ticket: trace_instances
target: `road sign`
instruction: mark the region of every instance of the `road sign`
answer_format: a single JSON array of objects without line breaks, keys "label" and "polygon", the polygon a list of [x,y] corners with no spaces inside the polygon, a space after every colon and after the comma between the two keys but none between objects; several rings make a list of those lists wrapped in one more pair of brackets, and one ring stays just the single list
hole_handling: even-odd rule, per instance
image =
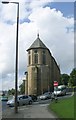
[{"label": "road sign", "polygon": [[58,82],[56,81],[54,81],[54,85],[55,87],[58,86]]}]

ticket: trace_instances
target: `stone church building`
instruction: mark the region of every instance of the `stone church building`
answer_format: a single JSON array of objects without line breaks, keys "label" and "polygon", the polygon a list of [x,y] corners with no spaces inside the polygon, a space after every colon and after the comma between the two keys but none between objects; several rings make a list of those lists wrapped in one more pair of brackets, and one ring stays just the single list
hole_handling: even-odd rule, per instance
[{"label": "stone church building", "polygon": [[38,95],[42,94],[47,91],[53,91],[54,86],[53,85],[54,81],[58,81],[59,84],[60,78],[60,69],[50,51],[40,39],[39,37],[39,33],[37,36],[37,38],[33,43],[27,50],[28,54],[28,70],[26,75],[25,86],[25,94],[31,95],[36,94],[34,95]]}]

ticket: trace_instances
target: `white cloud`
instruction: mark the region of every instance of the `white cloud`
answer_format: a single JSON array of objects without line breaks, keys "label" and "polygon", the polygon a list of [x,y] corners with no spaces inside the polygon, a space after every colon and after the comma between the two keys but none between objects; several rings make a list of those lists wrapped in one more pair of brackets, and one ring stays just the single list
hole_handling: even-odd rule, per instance
[{"label": "white cloud", "polygon": [[59,0],[54,0],[54,2],[75,2],[75,0],[61,0],[63,1]]},{"label": "white cloud", "polygon": [[[5,71],[13,70],[14,64],[13,65],[14,61],[15,55],[14,57],[15,49],[15,25],[8,25],[4,23],[0,23],[0,38],[1,36],[0,43],[1,41],[0,51],[1,57],[0,62],[3,67],[0,71],[4,72]],[[3,64],[4,62],[4,66]],[[10,67],[9,65],[10,63]]]},{"label": "white cloud", "polygon": [[[40,8],[36,10],[30,15],[29,19],[35,23],[36,23],[38,28],[39,28],[41,33],[43,37],[43,41],[44,39],[46,43],[50,49],[51,51],[52,49],[53,54],[57,59],[58,63],[61,65],[62,71],[66,72],[65,71],[64,66],[66,66],[66,63],[68,68],[71,65],[73,68],[74,56],[74,34],[71,30],[70,28],[72,25],[72,31],[74,28],[74,19],[72,18],[67,18],[63,17],[63,14],[59,11],[54,10],[56,9],[51,9],[48,7],[47,6],[44,10],[44,8]],[[67,31],[66,27],[69,27],[69,31]],[[69,69],[67,69],[66,71],[67,73]]]},{"label": "white cloud", "polygon": [[[61,69],[61,72],[64,72],[69,73],[73,67],[74,57],[74,38],[73,27],[74,22],[73,18],[67,18],[62,15],[64,14],[59,11],[56,11],[56,9],[51,9],[48,7],[43,8],[44,4],[48,4],[40,1],[40,3],[32,1],[32,4],[29,0],[30,4],[27,3],[27,6],[25,7],[25,4],[22,4],[26,1],[24,0],[21,4],[21,0],[20,1],[20,11],[21,19],[28,18],[26,17],[27,15],[29,20],[30,18],[30,22],[24,22],[20,24],[19,25],[19,85],[22,81],[22,79],[21,79],[24,73],[27,69],[27,53],[26,51],[34,41],[36,39],[37,31],[39,28],[40,38],[44,43],[50,50],[52,54],[60,65]],[[11,24],[3,22],[5,21],[12,20],[14,21],[14,17],[15,19],[16,15],[15,11],[13,11],[14,6],[13,5],[11,9],[8,5],[5,6],[8,6],[7,9],[2,6],[4,5],[1,5],[2,9],[0,16],[4,15],[4,17],[1,17],[0,24],[0,56],[1,54],[0,61],[0,67],[1,65],[0,73],[2,73],[3,87],[4,88],[8,89],[14,86],[14,82],[15,60],[15,51],[16,33],[16,25],[15,23]],[[8,13],[8,10],[10,11],[8,15],[5,14]],[[25,8],[30,8],[28,10],[26,9],[25,11]],[[34,7],[35,6],[37,7]],[[70,29],[67,29],[68,28]]]},{"label": "white cloud", "polygon": [[[17,1],[13,0],[13,2],[19,2],[19,12],[20,20],[26,19],[28,17],[32,10],[33,9],[37,8],[41,6],[43,7],[44,5],[49,4],[47,3],[53,1],[51,0],[30,0],[32,1],[28,0],[30,1],[26,0],[15,0]],[[9,22],[7,21],[16,22],[16,18],[17,8],[17,4],[14,4],[10,3],[8,4],[0,4],[0,12],[1,10],[0,15],[0,21],[4,21]],[[9,1],[12,2],[12,0]],[[4,0],[6,1],[8,0]]]}]

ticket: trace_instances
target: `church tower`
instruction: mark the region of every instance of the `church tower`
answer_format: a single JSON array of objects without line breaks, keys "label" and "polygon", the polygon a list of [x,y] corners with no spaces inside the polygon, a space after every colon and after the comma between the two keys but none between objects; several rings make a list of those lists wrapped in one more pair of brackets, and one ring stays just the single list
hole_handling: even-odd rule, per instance
[{"label": "church tower", "polygon": [[[33,43],[28,49],[27,51],[28,53],[28,77],[27,79],[28,85],[27,89],[28,87],[28,95],[36,94],[37,95],[43,94],[44,92],[53,90],[53,86],[54,76],[56,79],[55,82],[57,79],[59,80],[59,76],[60,72],[59,68],[56,63],[49,50],[40,39],[39,36],[39,34],[37,34],[37,38]],[[55,71],[57,75],[54,75],[54,71]],[[58,78],[56,78],[57,76]]]}]

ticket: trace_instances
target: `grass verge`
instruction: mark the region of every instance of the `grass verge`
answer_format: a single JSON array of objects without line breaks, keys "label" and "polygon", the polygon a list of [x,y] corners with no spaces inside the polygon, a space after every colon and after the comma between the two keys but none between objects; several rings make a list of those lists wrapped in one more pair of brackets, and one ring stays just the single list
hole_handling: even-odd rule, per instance
[{"label": "grass verge", "polygon": [[51,104],[50,102],[49,109],[51,110],[60,118],[74,118],[74,96],[69,98],[63,99],[59,99],[57,103],[55,103],[55,102],[54,100]]}]

